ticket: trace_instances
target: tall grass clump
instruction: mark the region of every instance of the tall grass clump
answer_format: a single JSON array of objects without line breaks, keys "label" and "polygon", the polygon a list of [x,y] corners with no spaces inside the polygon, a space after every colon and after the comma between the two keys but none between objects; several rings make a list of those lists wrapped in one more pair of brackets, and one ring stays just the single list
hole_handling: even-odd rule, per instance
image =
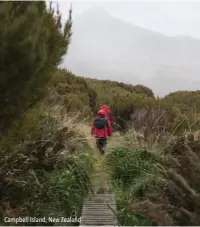
[{"label": "tall grass clump", "polygon": [[[88,192],[90,185],[89,175],[92,168],[92,159],[90,154],[86,150],[87,143],[85,138],[81,137],[79,130],[80,125],[85,120],[80,113],[67,113],[62,106],[50,108],[41,102],[24,114],[21,118],[21,122],[13,123],[12,127],[8,136],[1,137],[0,146],[1,146],[0,175],[1,180],[0,187],[2,209],[1,216],[2,224],[4,217],[32,216],[37,217],[49,216],[56,217],[62,216],[67,217],[80,216],[80,210],[84,195]],[[38,225],[44,225],[44,223],[38,223]],[[74,223],[67,223],[71,226]],[[66,225],[66,223],[59,223]]]},{"label": "tall grass clump", "polygon": [[200,141],[199,132],[195,132],[191,133],[185,133],[181,136],[178,136],[169,141],[168,145],[163,149],[164,157],[162,176],[162,181],[161,185],[157,184],[154,188],[149,188],[145,192],[143,201],[137,204],[132,203],[128,208],[133,212],[140,211],[147,215],[149,219],[157,225],[173,225],[177,226],[188,225],[198,225],[200,222],[200,203],[199,190],[200,180],[199,176],[200,172],[200,153],[199,155]]},{"label": "tall grass clump", "polygon": [[107,160],[111,169],[111,175],[112,181],[116,190],[117,200],[118,219],[121,225],[150,225],[151,222],[148,219],[142,212],[130,212],[129,207],[130,204],[138,202],[143,197],[144,191],[148,188],[153,186],[153,182],[159,177],[160,173],[160,169],[158,163],[161,157],[155,153],[144,148],[125,147],[121,147],[112,150]]},{"label": "tall grass clump", "polygon": [[113,172],[112,177],[119,180],[124,184],[129,185],[139,177],[139,178],[145,174],[149,173],[156,169],[152,168],[156,164],[158,157],[153,152],[149,152],[147,149],[143,148],[144,149],[134,148],[117,148],[112,150],[112,159],[111,163],[112,163]]},{"label": "tall grass clump", "polygon": [[130,129],[124,136],[126,143],[126,147],[114,149],[111,153],[108,160],[110,161],[114,186],[117,192],[118,217],[121,224],[124,225],[173,225],[179,226],[186,225],[198,225],[200,221],[199,187],[200,183],[200,154],[199,150],[200,146],[200,135],[199,131],[192,131],[192,126],[189,121],[187,127],[184,132],[176,134],[175,131],[178,127],[183,127],[180,121],[171,133],[163,134],[158,141],[145,139],[143,133]]}]

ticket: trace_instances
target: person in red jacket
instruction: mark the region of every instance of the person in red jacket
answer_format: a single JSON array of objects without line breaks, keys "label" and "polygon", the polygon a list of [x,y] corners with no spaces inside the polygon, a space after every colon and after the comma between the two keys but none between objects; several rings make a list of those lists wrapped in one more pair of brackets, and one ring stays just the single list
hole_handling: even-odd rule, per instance
[{"label": "person in red jacket", "polygon": [[110,109],[109,106],[108,106],[104,104],[105,105],[101,105],[100,108],[100,110],[106,111],[105,112],[108,120],[112,121],[115,120],[113,115],[112,114]]},{"label": "person in red jacket", "polygon": [[101,151],[102,154],[104,154],[106,148],[107,142],[107,136],[111,136],[112,134],[112,129],[111,124],[109,119],[108,121],[105,111],[101,110],[99,110],[97,115],[93,120],[91,126],[91,135],[95,137],[96,141],[97,148]]}]

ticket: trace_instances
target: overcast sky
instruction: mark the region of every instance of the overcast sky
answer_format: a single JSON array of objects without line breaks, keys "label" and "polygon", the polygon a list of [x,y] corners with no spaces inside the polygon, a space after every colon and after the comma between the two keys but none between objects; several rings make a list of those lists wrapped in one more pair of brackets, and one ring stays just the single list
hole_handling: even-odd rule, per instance
[{"label": "overcast sky", "polygon": [[[200,39],[200,1],[174,1],[170,0],[166,1],[162,0],[156,1],[152,1],[148,0],[144,1],[134,1],[136,0],[128,1],[102,1],[88,1],[78,0],[80,1],[72,0],[73,14],[73,18],[87,10],[93,7],[102,7],[108,11],[111,15],[139,26],[171,36],[183,35],[186,36],[192,36]],[[66,0],[67,1],[58,0],[62,14],[66,17],[70,5],[70,1]]]}]

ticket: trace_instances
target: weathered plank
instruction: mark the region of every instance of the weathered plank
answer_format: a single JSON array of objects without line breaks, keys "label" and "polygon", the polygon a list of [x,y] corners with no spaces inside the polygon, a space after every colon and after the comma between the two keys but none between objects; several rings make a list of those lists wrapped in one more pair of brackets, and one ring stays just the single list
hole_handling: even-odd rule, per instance
[{"label": "weathered plank", "polygon": [[[92,181],[93,193],[90,193],[84,200],[83,206],[82,209],[81,221],[80,226],[93,226],[97,225],[99,226],[104,225],[109,226],[117,226],[117,219],[115,213],[116,212],[115,195],[111,193],[109,193],[110,190],[108,185],[106,176],[105,172],[101,173],[98,172],[96,175],[97,176],[95,179],[95,173],[93,176]],[[103,176],[102,178],[100,177]]]}]

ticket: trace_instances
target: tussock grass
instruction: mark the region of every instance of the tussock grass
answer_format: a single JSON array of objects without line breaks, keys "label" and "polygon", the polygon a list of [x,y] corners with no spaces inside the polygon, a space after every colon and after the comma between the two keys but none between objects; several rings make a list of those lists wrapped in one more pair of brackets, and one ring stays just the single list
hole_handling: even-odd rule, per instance
[{"label": "tussock grass", "polygon": [[[53,216],[55,217],[64,216],[68,217],[73,216],[79,216],[83,198],[91,186],[89,176],[91,170],[93,165],[93,161],[91,156],[87,151],[87,140],[80,132],[80,127],[86,119],[79,113],[72,113],[66,112],[62,106],[49,107],[41,103],[22,117],[22,124],[14,124],[8,138],[2,137],[0,142],[1,148],[0,152],[1,156],[0,165],[1,169],[0,174],[1,181],[0,186],[1,199],[3,207],[1,218],[8,216],[16,217],[23,216],[36,216],[34,217]],[[22,132],[17,138],[17,131]],[[35,121],[31,122],[32,116]],[[45,223],[37,223],[42,225]]]},{"label": "tussock grass", "polygon": [[113,149],[112,153],[108,157],[108,163],[111,168],[112,175],[112,179],[116,193],[117,200],[118,218],[120,224],[125,225],[139,225],[137,224],[145,225],[145,222],[148,226],[150,223],[143,213],[131,213],[128,209],[129,205],[137,201],[136,197],[141,198],[144,192],[152,183],[155,179],[159,177],[159,173],[160,169],[158,163],[161,158],[157,154],[141,148],[123,148],[119,148]]},{"label": "tussock grass", "polygon": [[190,118],[184,114],[179,114],[173,122],[174,123],[169,123],[167,118],[166,111],[159,109],[151,113],[151,110],[146,113],[143,118],[137,121],[133,121],[125,122],[126,126],[126,130],[123,136],[126,142],[126,147],[145,147],[151,150],[162,150],[168,143],[172,139],[185,133],[192,132],[198,130],[200,120],[199,116],[195,113]]},{"label": "tussock grass", "polygon": [[112,164],[114,169],[113,174],[113,178],[117,178],[122,181],[123,184],[131,184],[133,180],[135,180],[136,177],[148,174],[151,175],[154,168],[152,170],[152,168],[158,161],[159,157],[156,153],[150,152],[149,151],[145,149],[129,148],[115,148],[117,149],[113,149],[112,156],[108,161],[111,166]]},{"label": "tussock grass", "polygon": [[135,131],[135,129],[130,127],[127,133],[124,134],[125,146],[118,147],[112,150],[108,157],[108,161],[111,168],[113,187],[115,188],[117,197],[118,219],[121,225],[196,225],[200,222],[199,201],[199,186],[200,182],[199,177],[200,140],[199,131],[192,132],[194,123],[187,122],[188,127],[183,133],[176,135],[175,131],[180,125],[182,121],[179,121],[171,133],[161,134],[158,141],[155,139],[147,139],[152,137],[157,138],[156,134],[150,135],[146,137],[142,131]]}]

